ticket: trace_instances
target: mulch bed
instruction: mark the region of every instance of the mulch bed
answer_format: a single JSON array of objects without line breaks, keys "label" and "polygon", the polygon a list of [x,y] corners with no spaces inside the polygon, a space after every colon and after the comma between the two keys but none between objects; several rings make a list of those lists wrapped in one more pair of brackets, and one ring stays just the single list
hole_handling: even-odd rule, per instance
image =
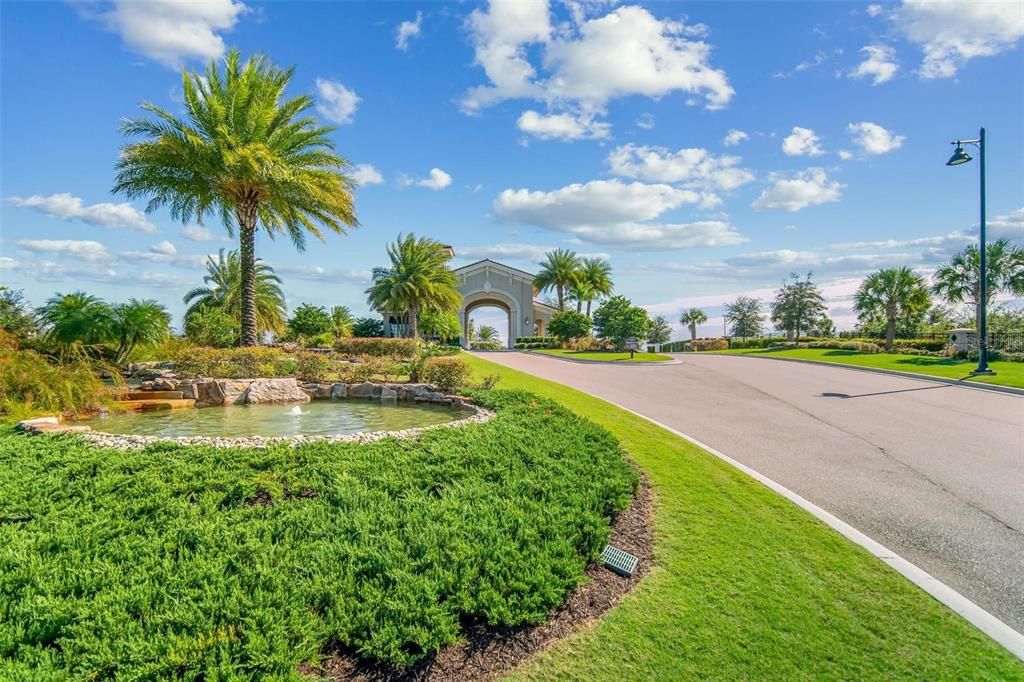
[{"label": "mulch bed", "polygon": [[427,682],[489,680],[509,671],[546,647],[604,615],[650,571],[653,561],[653,523],[654,501],[647,480],[641,475],[640,485],[630,507],[616,518],[612,528],[610,543],[638,557],[637,571],[628,579],[614,573],[598,563],[586,568],[587,582],[571,594],[563,605],[554,611],[545,623],[534,626],[498,629],[479,623],[466,623],[463,627],[464,642],[439,651],[411,668],[401,669],[365,661],[349,650],[335,644],[327,647],[322,669],[303,665],[299,671],[314,678],[339,681],[406,681]]}]

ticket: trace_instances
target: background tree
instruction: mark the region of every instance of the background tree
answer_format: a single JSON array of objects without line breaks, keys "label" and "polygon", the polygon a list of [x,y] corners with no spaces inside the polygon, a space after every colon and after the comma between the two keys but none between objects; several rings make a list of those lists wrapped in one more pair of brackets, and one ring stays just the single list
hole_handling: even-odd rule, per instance
[{"label": "background tree", "polygon": [[[974,310],[975,325],[979,324],[981,311],[980,280],[980,251],[977,245],[972,244],[953,256],[949,262],[939,267],[934,274],[932,291],[950,303],[970,305]],[[987,304],[991,304],[994,297],[1000,293],[1007,293],[1016,296],[1024,296],[1024,252],[1006,238],[987,244]]]},{"label": "background tree", "polygon": [[255,235],[260,224],[269,236],[286,234],[298,250],[304,251],[307,233],[323,240],[322,227],[340,234],[357,225],[351,178],[343,172],[349,164],[335,153],[329,134],[333,129],[319,125],[313,117],[303,114],[315,104],[309,94],[287,99],[284,94],[294,70],[275,67],[259,54],[244,63],[238,50],[231,50],[225,57],[223,71],[213,59],[204,72],[182,72],[184,119],[147,102],[141,107],[156,118],[125,121],[121,127],[125,136],[145,138],[121,149],[114,191],[130,198],[149,197],[147,212],[166,206],[174,219],[202,221],[206,216],[218,216],[231,236],[238,227],[241,265],[241,345],[257,345],[259,337],[255,245]]},{"label": "background tree", "polygon": [[113,320],[113,312],[110,306],[102,300],[83,291],[76,291],[68,294],[56,293],[38,311],[38,316],[45,329],[46,340],[51,343],[66,347],[77,342],[87,346],[94,346],[105,343],[111,339]]},{"label": "background tree", "polygon": [[575,338],[580,338],[590,336],[592,328],[592,321],[588,316],[580,312],[569,310],[556,312],[547,323],[547,330],[550,335],[562,342]]},{"label": "background tree", "polygon": [[422,313],[420,321],[420,332],[427,337],[435,337],[443,341],[456,339],[460,336],[461,330],[459,322],[458,313],[452,310],[439,311],[433,310],[427,310]]},{"label": "background tree", "polygon": [[815,336],[825,338],[834,338],[837,334],[836,328],[831,318],[826,314],[821,317],[809,330],[812,336]]},{"label": "background tree", "polygon": [[296,308],[287,323],[289,337],[298,341],[304,345],[309,344],[318,345],[325,340],[324,337],[333,337],[334,324],[331,315],[322,307],[304,303]]},{"label": "background tree", "polygon": [[484,343],[500,343],[500,337],[498,331],[493,326],[483,325],[477,330],[476,341]]},{"label": "background tree", "polygon": [[812,281],[810,272],[803,280],[795,273],[776,291],[776,298],[771,307],[771,319],[778,329],[785,331],[788,336],[798,342],[802,332],[814,326],[827,311],[821,291]]},{"label": "background tree", "polygon": [[123,365],[129,360],[136,349],[158,345],[169,337],[171,316],[164,307],[155,300],[140,300],[132,298],[126,303],[114,305],[111,311],[111,341],[116,344],[114,360],[117,365]]},{"label": "background tree", "polygon": [[330,314],[332,322],[332,331],[335,338],[352,337],[355,320],[348,306],[335,306],[330,309]]},{"label": "background tree", "polygon": [[222,308],[201,306],[185,318],[183,331],[187,339],[196,345],[223,348],[235,346],[239,342],[241,331],[240,320],[228,314]]},{"label": "background tree", "polygon": [[919,318],[929,308],[931,301],[927,286],[923,278],[907,267],[883,269],[869,275],[863,280],[854,297],[854,309],[860,321],[885,320],[885,351],[892,352],[897,330],[897,320],[901,317],[915,315]]},{"label": "background tree", "polygon": [[611,274],[612,270],[611,265],[606,260],[599,258],[587,258],[580,261],[577,277],[576,289],[578,293],[578,300],[586,302],[586,316],[591,318],[591,308],[593,301],[612,295],[614,287]]},{"label": "background tree", "polygon": [[[182,301],[190,306],[185,313],[185,321],[200,307],[217,307],[222,309],[230,316],[238,320],[241,328],[243,291],[241,259],[237,251],[226,253],[221,248],[216,259],[209,256],[206,265],[207,274],[203,278],[205,286],[195,288],[187,292]],[[286,312],[285,298],[281,286],[281,280],[274,272],[273,268],[257,258],[254,264],[256,325],[259,336],[269,332],[279,336],[285,332]]]},{"label": "background tree", "polygon": [[545,254],[545,260],[539,263],[540,269],[533,281],[533,286],[542,293],[553,289],[556,293],[557,307],[561,310],[565,310],[565,292],[572,287],[576,286],[580,275],[580,261],[577,255],[572,251],[563,249],[557,249]]},{"label": "background tree", "polygon": [[743,296],[739,296],[733,303],[726,305],[724,315],[731,335],[743,338],[758,337],[763,334],[763,328],[764,316],[762,312],[762,304],[761,299]]},{"label": "background tree", "polygon": [[376,338],[383,337],[384,333],[383,321],[379,318],[375,317],[361,317],[356,320],[353,326],[352,333],[353,336],[363,338]]},{"label": "background tree", "polygon": [[706,323],[708,319],[707,315],[701,309],[695,308],[691,308],[682,312],[680,319],[681,323],[689,328],[691,336],[691,340],[697,339],[697,327],[702,324]]},{"label": "background tree", "polygon": [[649,334],[651,326],[651,321],[646,310],[632,304],[630,300],[620,295],[609,298],[594,312],[593,323],[597,336],[612,342],[616,348],[621,349],[625,347],[627,340],[631,338],[646,339]]},{"label": "background tree", "polygon": [[656,344],[663,344],[668,342],[671,338],[671,327],[664,316],[658,315],[651,320],[651,329],[648,336],[648,342]]},{"label": "background tree", "polygon": [[34,313],[24,297],[22,290],[14,290],[0,285],[0,330],[20,341],[26,340],[36,336],[39,330],[39,326]]},{"label": "background tree", "polygon": [[388,268],[375,270],[373,283],[366,291],[370,305],[382,313],[406,313],[408,321],[407,332],[413,339],[418,335],[419,315],[424,310],[445,311],[455,311],[462,299],[457,289],[458,280],[447,266],[447,250],[440,242],[427,238],[416,238],[413,233],[405,237],[399,235],[398,240],[388,246],[387,251],[392,265]]}]

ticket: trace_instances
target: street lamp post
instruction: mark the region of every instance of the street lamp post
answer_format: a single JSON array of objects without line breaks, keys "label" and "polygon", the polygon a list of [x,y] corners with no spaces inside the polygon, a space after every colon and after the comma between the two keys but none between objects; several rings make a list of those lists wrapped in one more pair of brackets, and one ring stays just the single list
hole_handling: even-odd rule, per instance
[{"label": "street lamp post", "polygon": [[946,165],[951,166],[963,165],[973,159],[964,150],[962,145],[969,144],[975,145],[979,149],[980,181],[980,196],[979,279],[979,294],[978,337],[979,359],[977,368],[971,373],[977,375],[992,375],[996,373],[988,367],[987,338],[987,301],[988,295],[987,268],[986,223],[986,196],[985,127],[979,130],[979,138],[971,140],[957,140],[951,143],[957,146]]}]

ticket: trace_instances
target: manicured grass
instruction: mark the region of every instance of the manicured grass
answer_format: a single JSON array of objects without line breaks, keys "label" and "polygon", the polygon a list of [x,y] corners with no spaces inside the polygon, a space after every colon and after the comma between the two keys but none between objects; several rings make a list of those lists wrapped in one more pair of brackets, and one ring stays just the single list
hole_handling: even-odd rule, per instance
[{"label": "manicured grass", "polygon": [[977,366],[977,362],[947,358],[886,353],[861,353],[854,351],[827,349],[792,349],[786,350],[739,349],[716,352],[720,354],[737,354],[770,357],[794,358],[909,372],[960,380],[965,380],[1024,388],[1024,363],[1000,361],[988,363],[997,375],[972,377],[969,373]]},{"label": "manicured grass", "polygon": [[611,362],[637,363],[671,361],[671,356],[646,352],[636,352],[631,359],[629,352],[600,351],[574,351],[562,349],[543,349],[535,352],[571,358],[577,360]]},{"label": "manicured grass", "polygon": [[954,680],[967,679],[1024,680],[1024,666],[1005,650],[894,571],[783,498],[700,449],[650,423],[587,394],[473,357],[467,358],[479,375],[499,374],[502,388],[522,388],[554,399],[611,430],[649,478],[656,496],[656,568],[622,603],[597,624],[567,638],[520,669],[512,678],[524,680],[643,680],[740,679],[813,680],[873,679]]},{"label": "manicured grass", "polygon": [[173,679],[298,679],[300,662],[319,663],[324,644],[340,645],[365,657],[404,664],[459,639],[463,624],[477,620],[507,626],[542,621],[582,580],[585,565],[596,558],[608,539],[610,513],[626,508],[638,480],[614,438],[605,430],[550,401],[530,394],[497,390],[478,397],[498,414],[485,424],[429,432],[417,440],[270,446],[267,450],[157,445],[138,451],[91,448],[75,438],[20,435],[0,428],[0,680]]}]

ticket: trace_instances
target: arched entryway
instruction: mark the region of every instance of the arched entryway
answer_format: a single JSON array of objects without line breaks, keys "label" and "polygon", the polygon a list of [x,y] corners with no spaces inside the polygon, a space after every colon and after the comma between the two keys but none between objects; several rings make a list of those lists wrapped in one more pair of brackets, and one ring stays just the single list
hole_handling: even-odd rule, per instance
[{"label": "arched entryway", "polygon": [[[512,299],[499,292],[490,291],[486,292],[474,292],[464,296],[460,316],[460,320],[462,327],[462,344],[464,348],[469,348],[470,340],[466,335],[469,321],[476,310],[494,310],[504,312],[506,319],[504,329],[499,328],[499,332],[504,338],[506,348],[511,348],[515,342],[514,322],[519,314],[518,304]],[[479,327],[481,322],[476,319],[475,324]]]}]

